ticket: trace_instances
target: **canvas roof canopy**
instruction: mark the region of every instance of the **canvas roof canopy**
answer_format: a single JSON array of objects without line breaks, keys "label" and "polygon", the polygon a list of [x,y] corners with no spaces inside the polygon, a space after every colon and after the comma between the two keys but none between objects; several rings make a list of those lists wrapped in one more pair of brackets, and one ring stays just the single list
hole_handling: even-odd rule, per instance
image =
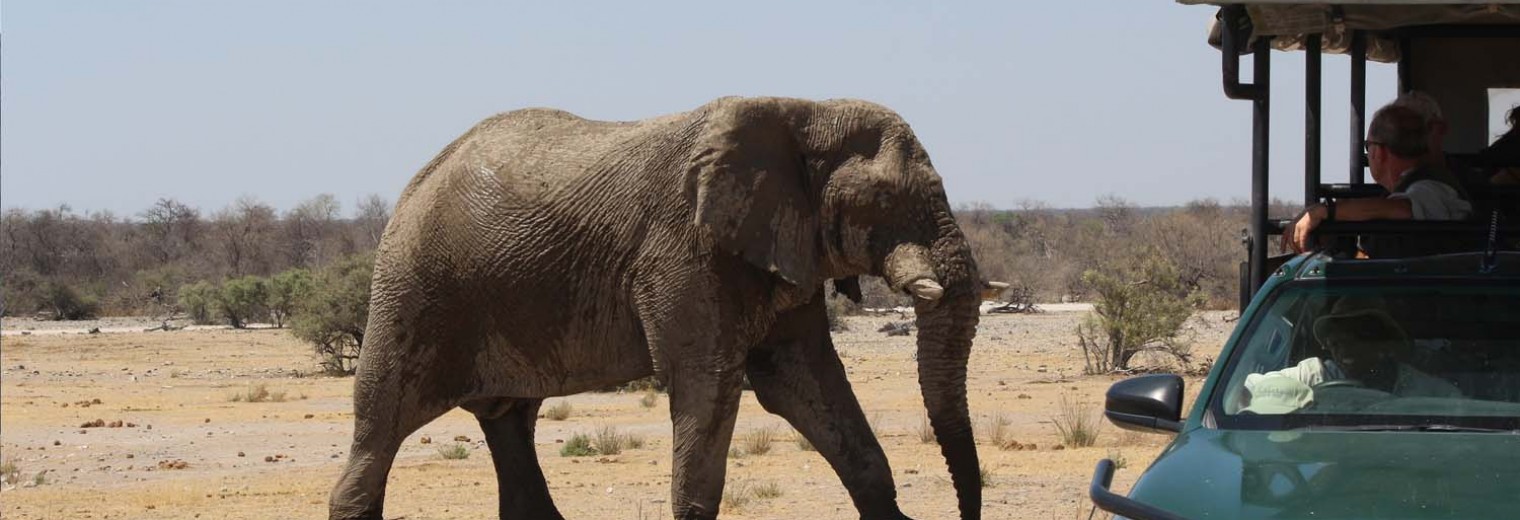
[{"label": "canvas roof canopy", "polygon": [[[1520,1],[1456,3],[1414,0],[1342,1],[1333,4],[1272,0],[1221,1],[1217,0],[1177,0],[1183,4],[1240,5],[1244,7],[1251,21],[1251,42],[1259,36],[1273,36],[1272,47],[1281,50],[1301,50],[1306,35],[1321,33],[1324,53],[1344,53],[1350,48],[1351,31],[1368,31],[1367,59],[1382,62],[1397,62],[1400,55],[1397,41],[1389,36],[1390,32],[1414,27],[1438,25],[1520,25]],[[1220,46],[1218,20],[1211,24],[1208,40],[1211,45]]]}]

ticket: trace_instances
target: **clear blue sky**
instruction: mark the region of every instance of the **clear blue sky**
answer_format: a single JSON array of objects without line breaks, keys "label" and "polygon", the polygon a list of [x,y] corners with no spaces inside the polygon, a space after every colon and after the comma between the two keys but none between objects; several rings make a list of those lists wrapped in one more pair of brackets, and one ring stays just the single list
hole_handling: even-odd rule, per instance
[{"label": "clear blue sky", "polygon": [[[954,203],[983,202],[1008,209],[1029,198],[1059,207],[1089,207],[1099,195],[1112,194],[1145,205],[1174,205],[1198,198],[1244,199],[1249,191],[1250,104],[1225,99],[1220,89],[1219,53],[1204,42],[1212,8],[1158,1],[929,3],[904,1],[636,2],[414,2],[180,1],[74,2],[9,0],[4,4],[0,186],[0,206],[37,208],[67,203],[79,211],[106,210],[133,216],[160,197],[174,197],[210,212],[248,194],[284,209],[321,192],[334,193],[349,209],[362,194],[377,193],[392,201],[409,178],[445,144],[488,114],[524,107],[553,106],[595,119],[636,119],[689,109],[724,94],[863,98],[893,107],[909,121],[931,154]],[[1294,200],[1301,194],[1303,64],[1300,54],[1274,54],[1273,194]],[[1345,179],[1347,59],[1326,58],[1325,179]],[[1369,66],[1369,107],[1394,95],[1394,67]]]}]

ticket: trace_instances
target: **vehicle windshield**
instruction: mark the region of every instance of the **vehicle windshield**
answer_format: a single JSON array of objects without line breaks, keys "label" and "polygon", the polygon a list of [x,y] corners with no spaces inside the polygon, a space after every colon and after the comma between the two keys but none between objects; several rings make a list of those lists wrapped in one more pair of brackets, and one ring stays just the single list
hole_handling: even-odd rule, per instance
[{"label": "vehicle windshield", "polygon": [[1228,429],[1323,429],[1461,431],[1520,430],[1520,284],[1487,282],[1462,285],[1445,281],[1397,286],[1296,282],[1282,287],[1256,316],[1229,360],[1209,408],[1219,426]]}]

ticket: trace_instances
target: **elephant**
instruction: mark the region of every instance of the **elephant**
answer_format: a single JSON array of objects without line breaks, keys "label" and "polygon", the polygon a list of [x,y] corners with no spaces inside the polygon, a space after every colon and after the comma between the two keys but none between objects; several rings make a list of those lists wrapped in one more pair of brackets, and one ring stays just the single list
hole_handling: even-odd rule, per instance
[{"label": "elephant", "polygon": [[887,459],[852,391],[829,334],[825,301],[828,280],[836,291],[859,299],[858,276],[876,276],[915,302],[919,385],[930,422],[951,476],[962,519],[980,518],[980,470],[966,398],[966,368],[979,317],[981,281],[969,247],[954,218],[941,179],[908,124],[889,108],[863,101],[724,97],[687,112],[633,122],[591,121],[557,109],[521,109],[486,118],[447,146],[406,185],[376,252],[368,321],[354,383],[354,433],[347,463],[329,499],[331,519],[381,518],[389,470],[404,437],[457,406],[476,415],[497,473],[500,518],[560,518],[534,451],[535,420],[544,398],[574,394],[654,375],[667,386],[673,427],[672,512],[676,519],[716,518],[744,379],[763,408],[784,418],[816,447],[840,478],[863,519],[903,519]]}]

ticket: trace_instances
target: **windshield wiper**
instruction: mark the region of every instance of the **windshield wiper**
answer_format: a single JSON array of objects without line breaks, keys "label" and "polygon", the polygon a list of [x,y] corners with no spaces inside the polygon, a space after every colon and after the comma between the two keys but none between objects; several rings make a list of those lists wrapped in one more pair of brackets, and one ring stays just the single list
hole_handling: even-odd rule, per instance
[{"label": "windshield wiper", "polygon": [[1364,431],[1368,432],[1391,431],[1445,432],[1466,433],[1520,433],[1520,430],[1461,426],[1444,424],[1407,425],[1376,424],[1372,425],[1324,426],[1305,426],[1295,430],[1336,431]]}]

